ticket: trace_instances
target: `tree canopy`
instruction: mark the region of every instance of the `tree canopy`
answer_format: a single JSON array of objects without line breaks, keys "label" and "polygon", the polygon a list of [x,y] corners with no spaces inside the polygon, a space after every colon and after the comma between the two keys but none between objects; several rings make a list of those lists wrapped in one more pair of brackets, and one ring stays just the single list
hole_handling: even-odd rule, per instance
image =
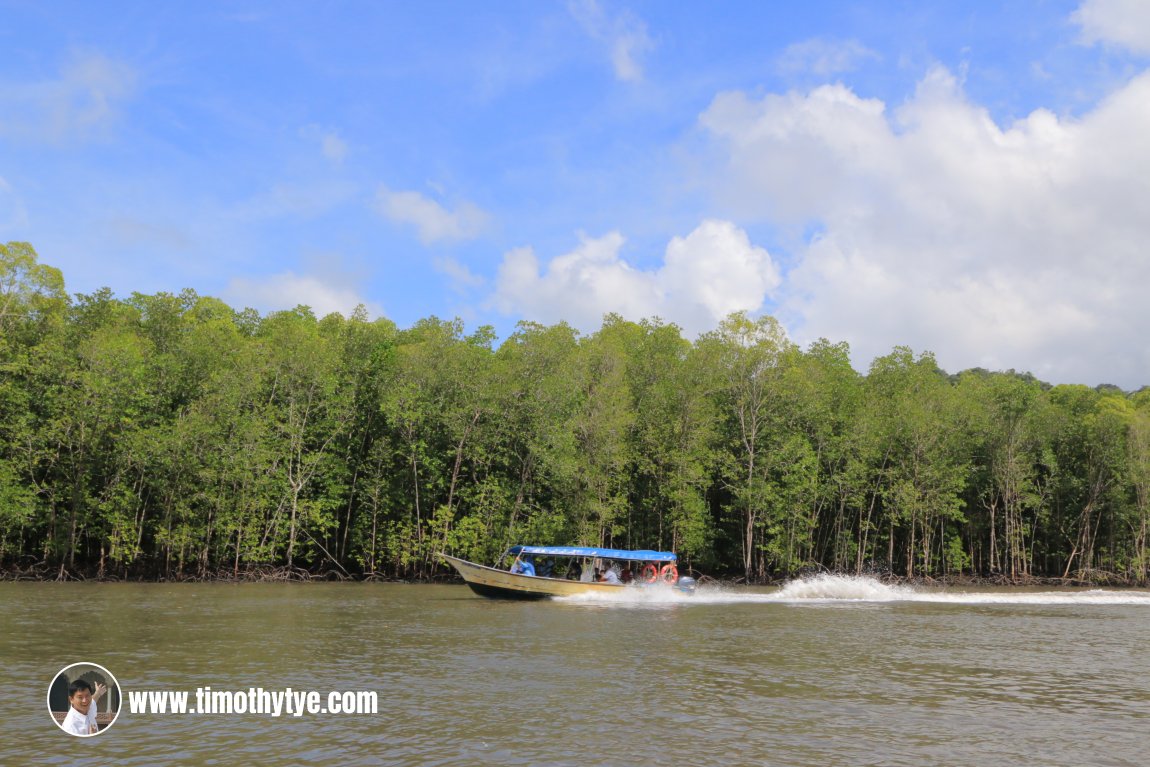
[{"label": "tree canopy", "polygon": [[0,244],[0,568],[51,577],[183,578],[240,576],[269,567],[356,577],[420,578],[442,573],[437,551],[489,563],[512,542],[673,549],[694,570],[758,581],[819,569],[911,576],[1051,577],[1146,584],[1150,567],[1150,388],[1129,394],[1113,387],[1049,386],[1024,373],[972,370],[948,376],[930,354],[897,347],[862,374],[852,369],[846,344],[823,340],[800,350],[773,318],[734,314],[692,344],[671,323],[607,316],[596,333],[526,322],[498,345],[492,330],[429,317],[406,329],[361,312],[317,318],[306,306],[262,316],[189,291],[115,298],[108,290],[68,297],[60,271],[41,264],[27,243]]}]

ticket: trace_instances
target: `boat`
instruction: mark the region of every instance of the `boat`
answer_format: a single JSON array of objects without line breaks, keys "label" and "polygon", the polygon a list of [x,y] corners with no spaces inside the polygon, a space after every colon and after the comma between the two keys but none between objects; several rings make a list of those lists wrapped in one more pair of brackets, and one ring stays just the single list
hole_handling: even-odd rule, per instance
[{"label": "boat", "polygon": [[[645,550],[627,550],[596,547],[515,545],[507,549],[496,564],[511,561],[510,567],[490,567],[441,553],[441,557],[454,567],[474,593],[484,597],[506,599],[541,599],[589,594],[619,594],[629,588],[669,587],[683,593],[693,593],[696,585],[694,578],[678,575],[676,553]],[[616,572],[617,583],[598,580],[599,570]],[[521,562],[531,563],[536,574],[513,572]]]}]

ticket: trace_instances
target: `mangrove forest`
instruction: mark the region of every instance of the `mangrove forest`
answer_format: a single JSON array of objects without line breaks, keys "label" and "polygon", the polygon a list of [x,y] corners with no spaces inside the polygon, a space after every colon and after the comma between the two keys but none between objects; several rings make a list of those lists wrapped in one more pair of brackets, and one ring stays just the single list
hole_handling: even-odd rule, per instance
[{"label": "mangrove forest", "polygon": [[572,544],[675,550],[690,571],[754,583],[816,570],[916,578],[1060,579],[1069,582],[1146,584],[1150,567],[1150,388],[1130,393],[1113,386],[1049,385],[1027,374],[976,369],[948,375],[928,353],[897,346],[862,373],[852,368],[846,344],[823,340],[799,349],[771,316],[733,315],[692,342],[673,324],[608,315],[594,334],[524,321],[503,341],[491,329],[430,317],[406,329],[362,311],[318,317],[306,306],[265,315],[189,291],[117,298],[109,289],[69,296],[60,271],[41,263],[30,244],[0,243],[0,570],[8,577],[142,579],[242,578],[277,572],[317,577],[427,579],[447,574],[438,551],[490,564],[509,543]]}]

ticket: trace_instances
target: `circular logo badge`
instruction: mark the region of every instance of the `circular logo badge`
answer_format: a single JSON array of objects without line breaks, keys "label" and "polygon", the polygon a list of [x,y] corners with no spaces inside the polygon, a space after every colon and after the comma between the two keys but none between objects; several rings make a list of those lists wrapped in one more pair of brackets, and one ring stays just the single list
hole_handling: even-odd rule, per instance
[{"label": "circular logo badge", "polygon": [[55,677],[48,690],[47,699],[48,709],[56,725],[69,734],[80,737],[88,737],[101,734],[113,724],[119,713],[122,701],[120,688],[114,676],[104,667],[95,663],[81,662],[64,667]]}]

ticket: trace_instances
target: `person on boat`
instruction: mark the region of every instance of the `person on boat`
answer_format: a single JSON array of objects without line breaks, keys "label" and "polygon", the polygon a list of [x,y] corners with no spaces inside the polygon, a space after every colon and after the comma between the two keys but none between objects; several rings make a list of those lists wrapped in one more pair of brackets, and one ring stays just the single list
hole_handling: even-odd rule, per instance
[{"label": "person on boat", "polygon": [[511,568],[511,572],[517,574],[521,574],[529,576],[535,576],[536,574],[531,555],[526,556],[517,556]]},{"label": "person on boat", "polygon": [[609,568],[604,569],[599,579],[602,582],[612,584],[622,584],[619,577],[613,568],[607,567]]},{"label": "person on boat", "polygon": [[619,576],[622,583],[627,584],[632,582],[634,578],[630,563],[627,563]]}]

